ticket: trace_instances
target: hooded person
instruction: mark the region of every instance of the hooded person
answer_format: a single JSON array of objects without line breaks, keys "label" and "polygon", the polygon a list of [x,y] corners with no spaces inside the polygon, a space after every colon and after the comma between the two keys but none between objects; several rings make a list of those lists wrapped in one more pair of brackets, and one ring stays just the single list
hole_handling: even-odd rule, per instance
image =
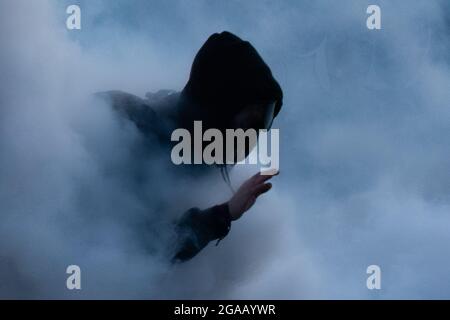
[{"label": "hooded person", "polygon": [[[175,129],[182,128],[192,133],[194,129],[194,121],[202,121],[203,130],[214,128],[223,132],[227,129],[270,129],[273,120],[279,113],[282,105],[283,95],[281,88],[273,76],[270,69],[252,45],[229,32],[212,34],[196,55],[192,66],[189,81],[181,92],[162,90],[154,94],[147,94],[145,99],[119,91],[111,91],[99,93],[118,113],[135,125],[142,136],[145,145],[155,151],[154,145],[158,144],[164,152],[169,152],[174,143],[171,139],[171,134]],[[211,241],[223,239],[229,233],[232,221],[239,219],[255,202],[258,196],[266,192],[271,188],[271,184],[266,181],[272,177],[258,174],[248,180],[237,190],[229,201],[204,210],[192,208],[183,213],[175,225],[177,239],[172,261],[184,261],[193,257]],[[204,174],[217,166],[204,164],[199,166],[195,165],[183,165],[183,174],[196,175]],[[229,183],[227,164],[219,166],[225,180]],[[245,158],[253,147],[246,145],[243,152]]]}]

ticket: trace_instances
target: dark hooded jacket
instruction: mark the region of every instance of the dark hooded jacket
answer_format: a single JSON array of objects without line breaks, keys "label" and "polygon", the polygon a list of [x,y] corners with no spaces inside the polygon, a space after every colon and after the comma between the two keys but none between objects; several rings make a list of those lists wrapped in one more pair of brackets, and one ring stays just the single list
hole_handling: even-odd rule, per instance
[{"label": "dark hooded jacket", "polygon": [[[134,124],[150,144],[157,143],[169,150],[172,145],[171,132],[177,128],[191,129],[195,120],[201,120],[204,128],[215,128],[222,130],[229,128],[231,119],[244,105],[275,101],[275,117],[281,109],[283,95],[280,86],[274,78],[269,68],[251,44],[228,32],[223,32],[209,37],[194,59],[189,80],[182,92],[163,90],[153,94],[147,94],[145,99],[123,92],[113,91],[98,93],[102,98],[106,99],[116,111]],[[227,205],[223,204],[203,210],[193,208],[186,211],[176,223],[176,231],[178,238],[176,251],[173,257],[173,261],[182,261],[190,259],[205,247],[210,241],[222,239],[228,234],[231,226],[231,219]],[[194,166],[186,166],[188,171],[194,171]]]}]

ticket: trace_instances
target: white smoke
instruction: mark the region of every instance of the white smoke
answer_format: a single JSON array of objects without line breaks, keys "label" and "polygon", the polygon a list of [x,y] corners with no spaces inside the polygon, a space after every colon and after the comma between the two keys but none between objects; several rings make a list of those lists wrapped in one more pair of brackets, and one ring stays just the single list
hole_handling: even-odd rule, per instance
[{"label": "white smoke", "polygon": [[[0,297],[14,298],[449,298],[448,251],[450,216],[450,154],[447,138],[450,134],[450,91],[448,6],[444,2],[416,1],[413,8],[410,1],[377,1],[382,10],[382,31],[369,31],[365,27],[367,5],[364,1],[271,3],[256,1],[240,2],[178,1],[173,3],[137,1],[132,2],[80,1],[83,17],[82,30],[69,32],[65,28],[65,6],[55,1],[0,1],[0,106]],[[134,127],[120,121],[107,107],[87,99],[92,92],[109,89],[120,89],[141,95],[161,88],[181,89],[187,78],[192,57],[209,34],[227,29],[252,42],[273,69],[285,92],[285,105],[274,126],[280,128],[281,150],[281,175],[274,180],[274,188],[234,225],[228,237],[217,247],[210,245],[193,260],[174,267],[136,246],[132,225],[142,216],[159,217],[154,198],[174,205],[163,221],[192,206],[207,207],[224,201],[230,196],[219,175],[192,181],[171,176],[157,158],[141,165],[145,174],[154,177],[153,182],[138,191],[128,177],[134,169],[126,166],[133,161],[130,150],[139,137]],[[65,289],[66,267],[74,263],[82,268],[82,290],[75,292]],[[366,290],[366,268],[373,263],[382,268],[382,291]],[[256,170],[238,167],[231,176],[236,186]]]}]

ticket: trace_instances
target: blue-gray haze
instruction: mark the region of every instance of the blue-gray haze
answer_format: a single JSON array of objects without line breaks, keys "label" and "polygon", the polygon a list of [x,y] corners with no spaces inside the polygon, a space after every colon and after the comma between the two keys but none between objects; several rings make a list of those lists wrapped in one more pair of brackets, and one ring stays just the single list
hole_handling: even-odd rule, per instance
[{"label": "blue-gray haze", "polygon": [[[217,1],[72,0],[52,1],[0,0],[0,298],[363,298],[450,298],[450,6],[448,1]],[[138,137],[135,128],[119,123],[107,107],[94,104],[85,97],[99,90],[119,89],[140,95],[163,88],[181,90],[187,79],[194,54],[211,33],[228,30],[252,42],[270,66],[285,92],[285,106],[273,125],[281,131],[281,175],[274,180],[274,187],[239,221],[218,247],[210,246],[186,264],[171,266],[131,245],[130,225],[137,215],[155,214],[151,198],[155,193],[155,183],[142,190],[129,189],[126,173],[120,170],[128,160],[127,147]],[[218,173],[205,180],[180,181],[166,174],[160,161],[150,162],[147,174],[159,183],[158,197],[179,205],[206,207],[226,200],[231,195]],[[78,264],[82,271],[82,291],[66,290],[66,266]],[[66,6],[78,3],[82,12],[82,30],[66,30]],[[382,271],[382,290],[368,290],[366,286],[366,266],[378,264]],[[382,30],[367,30],[367,5],[376,4],[381,7]],[[242,167],[231,172],[232,183],[237,185],[258,169]],[[193,190],[191,195],[182,195],[186,188]]]}]

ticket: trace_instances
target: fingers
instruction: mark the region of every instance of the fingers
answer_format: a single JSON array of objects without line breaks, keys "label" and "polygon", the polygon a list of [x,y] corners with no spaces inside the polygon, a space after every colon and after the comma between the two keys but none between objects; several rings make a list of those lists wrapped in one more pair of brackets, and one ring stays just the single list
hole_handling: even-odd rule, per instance
[{"label": "fingers", "polygon": [[275,176],[279,174],[279,170],[277,169],[268,169],[270,170],[261,171],[260,174],[262,175]]},{"label": "fingers", "polygon": [[257,179],[257,184],[263,183],[274,177],[276,175],[260,175]]},{"label": "fingers", "polygon": [[273,175],[263,175],[259,172],[253,176],[249,179],[239,188],[238,192],[241,191],[241,193],[251,197],[257,197],[262,194],[268,192],[272,187],[272,183],[266,183],[267,181],[278,174],[276,171]]},{"label": "fingers", "polygon": [[252,182],[252,184],[259,184],[264,182],[279,174],[279,171],[272,171],[275,173],[271,174],[264,174],[264,175],[259,172],[253,176],[248,180]]},{"label": "fingers", "polygon": [[261,184],[257,186],[253,189],[253,194],[255,197],[259,197],[262,194],[267,192],[272,188],[272,184],[270,183],[264,183],[266,184]]}]

